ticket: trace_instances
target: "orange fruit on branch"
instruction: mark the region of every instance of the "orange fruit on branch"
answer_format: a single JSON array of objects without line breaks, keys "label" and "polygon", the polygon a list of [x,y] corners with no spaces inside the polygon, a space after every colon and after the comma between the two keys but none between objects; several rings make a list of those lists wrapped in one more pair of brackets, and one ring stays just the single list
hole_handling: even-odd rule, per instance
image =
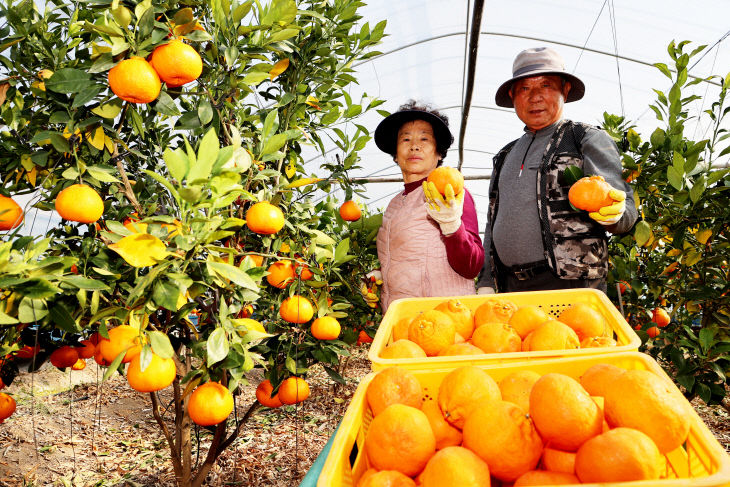
[{"label": "orange fruit on branch", "polygon": [[156,99],[161,91],[161,84],[159,76],[155,70],[144,58],[138,57],[133,57],[122,61],[109,70],[108,75],[108,80],[110,88],[115,95],[126,101],[139,104],[148,103]]},{"label": "orange fruit on branch", "polygon": [[649,327],[646,331],[647,335],[651,338],[656,338],[661,332],[661,330],[656,326],[651,326],[653,327]]},{"label": "orange fruit on branch", "polygon": [[87,339],[81,341],[81,346],[75,347],[78,353],[79,359],[88,359],[93,357],[96,350],[96,345]]},{"label": "orange fruit on branch", "polygon": [[253,204],[246,212],[246,224],[251,231],[260,234],[268,235],[275,234],[283,228],[285,221],[283,213],[277,206],[271,205],[267,200]]},{"label": "orange fruit on branch", "polygon": [[653,310],[652,317],[652,322],[656,323],[657,326],[661,328],[666,327],[670,322],[670,317],[666,310],[660,307],[658,307]]},{"label": "orange fruit on branch", "polygon": [[591,176],[580,179],[571,186],[568,196],[570,203],[577,208],[583,210],[591,212],[597,212],[600,208],[613,204],[613,200],[609,195],[611,187],[602,176]]},{"label": "orange fruit on branch", "polygon": [[394,404],[389,406],[372,420],[365,438],[364,447],[371,466],[379,470],[396,470],[408,476],[414,476],[421,472],[435,452],[436,440],[427,417],[420,409],[402,404]]},{"label": "orange fruit on branch", "polygon": [[256,397],[258,401],[264,406],[271,408],[277,408],[283,405],[282,401],[279,397],[278,393],[272,396],[273,387],[269,379],[263,381],[257,386],[256,393]]},{"label": "orange fruit on branch", "polygon": [[86,366],[86,361],[80,358],[71,366],[72,370],[83,370]]},{"label": "orange fruit on branch", "polygon": [[151,359],[146,368],[142,371],[141,364],[142,353],[140,353],[132,359],[127,371],[127,379],[130,387],[140,392],[154,392],[168,387],[174,380],[176,376],[176,367],[173,358],[162,358],[151,352]]},{"label": "orange fruit on branch", "polygon": [[335,318],[329,316],[325,316],[316,319],[311,326],[311,332],[314,337],[320,340],[333,340],[338,338],[341,330],[341,327],[339,323]]},{"label": "orange fruit on branch", "polygon": [[21,207],[11,198],[1,195],[0,196],[0,230],[8,230],[18,227],[23,221],[24,217],[24,213]]},{"label": "orange fruit on branch", "polygon": [[281,305],[279,311],[281,318],[290,323],[302,324],[307,322],[314,316],[314,310],[312,305],[308,299],[299,295],[294,295],[284,300]]},{"label": "orange fruit on branch", "polygon": [[141,352],[139,330],[129,325],[120,325],[108,331],[109,339],[101,338],[98,347],[101,356],[105,362],[110,363],[122,352],[126,352],[121,363],[129,363],[137,355]]},{"label": "orange fruit on branch", "polygon": [[453,190],[455,195],[461,193],[464,187],[464,179],[461,173],[453,167],[441,166],[434,169],[429,175],[426,182],[433,183],[437,190],[441,195],[445,195],[446,187],[447,184],[451,184]]},{"label": "orange fruit on branch", "polygon": [[2,422],[13,414],[16,408],[16,403],[14,399],[9,395],[5,393],[0,393],[0,422]]},{"label": "orange fruit on branch", "polygon": [[421,409],[423,397],[423,392],[421,384],[412,372],[401,367],[388,367],[377,373],[368,386],[366,393],[366,400],[373,413],[374,417],[378,415],[389,406],[393,404],[403,404]]},{"label": "orange fruit on branch", "polygon": [[360,219],[362,212],[356,202],[352,200],[349,200],[342,204],[339,210],[339,213],[343,220],[348,221],[356,221]]},{"label": "orange fruit on branch", "polygon": [[62,190],[57,196],[55,202],[55,207],[58,214],[64,219],[84,223],[92,223],[97,221],[102,215],[104,211],[104,202],[97,192],[89,186],[82,184],[74,184]]},{"label": "orange fruit on branch", "polygon": [[191,420],[197,424],[203,426],[210,426],[215,425],[225,420],[233,410],[234,406],[234,401],[231,392],[224,386],[215,382],[208,382],[197,387],[192,393],[189,399],[188,406],[188,413]]},{"label": "orange fruit on branch", "polygon": [[280,289],[286,288],[296,277],[294,264],[288,260],[281,260],[271,264],[267,270],[268,274],[266,277],[267,282],[271,285]]},{"label": "orange fruit on branch", "polygon": [[64,369],[72,366],[77,362],[79,358],[77,350],[73,347],[69,346],[62,346],[52,352],[50,356],[50,360],[51,364],[60,369]]},{"label": "orange fruit on branch", "polygon": [[150,63],[159,76],[162,81],[166,83],[168,87],[178,87],[195,80],[201,75],[203,66],[201,57],[194,48],[178,39],[173,39],[169,43],[159,46],[153,51],[150,59]]},{"label": "orange fruit on branch", "polygon": [[289,377],[282,382],[279,388],[278,396],[282,403],[290,405],[299,403],[307,399],[310,394],[310,388],[308,383],[303,379],[299,377]]}]

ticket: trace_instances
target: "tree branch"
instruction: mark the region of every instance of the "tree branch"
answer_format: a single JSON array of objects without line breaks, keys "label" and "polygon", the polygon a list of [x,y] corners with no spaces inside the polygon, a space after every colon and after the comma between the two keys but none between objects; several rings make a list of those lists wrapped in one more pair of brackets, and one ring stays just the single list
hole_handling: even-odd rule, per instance
[{"label": "tree branch", "polygon": [[175,440],[172,436],[159,411],[159,404],[155,392],[149,392],[152,403],[153,416],[162,430],[171,451],[171,460],[172,460],[176,478],[179,480],[182,478],[182,465],[180,459],[180,455],[175,443]]}]

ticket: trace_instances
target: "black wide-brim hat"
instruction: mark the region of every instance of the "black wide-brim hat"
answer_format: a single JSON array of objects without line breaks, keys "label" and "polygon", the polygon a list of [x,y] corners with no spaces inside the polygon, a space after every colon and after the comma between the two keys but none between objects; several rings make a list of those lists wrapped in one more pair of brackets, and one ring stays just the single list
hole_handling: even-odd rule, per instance
[{"label": "black wide-brim hat", "polygon": [[519,53],[513,62],[513,77],[499,87],[495,96],[495,102],[499,107],[513,108],[514,106],[509,94],[510,89],[515,81],[529,77],[549,75],[558,75],[570,82],[571,88],[565,100],[566,103],[580,100],[585,94],[585,85],[581,80],[572,74],[566,72],[563,58],[554,50],[547,47],[539,47],[525,50]]},{"label": "black wide-brim hat", "polygon": [[375,131],[375,143],[380,150],[394,156],[397,152],[397,138],[399,129],[406,123],[416,120],[422,120],[428,122],[432,127],[437,143],[437,147],[446,151],[454,141],[454,138],[445,122],[437,116],[426,111],[409,109],[395,112],[384,119],[380,122]]}]

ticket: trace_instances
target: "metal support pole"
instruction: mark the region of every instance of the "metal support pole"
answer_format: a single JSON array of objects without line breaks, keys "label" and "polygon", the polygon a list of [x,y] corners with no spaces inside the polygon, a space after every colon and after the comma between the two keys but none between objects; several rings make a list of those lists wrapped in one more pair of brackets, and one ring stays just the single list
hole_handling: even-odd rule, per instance
[{"label": "metal support pole", "polygon": [[477,55],[484,0],[476,0],[474,4],[469,41],[469,50],[466,86],[465,95],[463,102],[458,148],[459,148],[459,160],[457,168],[460,170],[463,163],[463,151],[464,141],[468,117],[473,93],[475,73],[477,60]]}]

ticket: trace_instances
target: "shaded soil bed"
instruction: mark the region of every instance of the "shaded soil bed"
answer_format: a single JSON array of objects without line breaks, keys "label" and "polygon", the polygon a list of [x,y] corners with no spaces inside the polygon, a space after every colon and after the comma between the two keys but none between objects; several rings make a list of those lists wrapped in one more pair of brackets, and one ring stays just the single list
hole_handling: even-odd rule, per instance
[{"label": "shaded soil bed", "polygon": [[[47,365],[34,374],[22,374],[5,392],[11,393],[18,403],[17,412],[0,426],[0,486],[72,485],[77,486],[175,486],[167,444],[152,415],[150,396],[132,391],[124,379],[117,376],[98,386],[102,374],[90,360],[89,367],[69,379],[69,372],[63,373]],[[359,381],[370,370],[365,349],[359,349],[349,362],[346,374],[349,378],[346,386],[334,388],[325,371],[318,369],[308,376],[312,391],[310,399],[296,407],[288,406],[275,410],[259,409],[244,427],[235,443],[219,457],[205,484],[211,486],[295,486],[299,484],[336,427]],[[730,414],[720,406],[707,406],[695,399],[692,404],[723,447],[730,453]],[[242,416],[255,398],[256,379],[237,398],[237,415]],[[199,462],[203,462],[210,436],[207,430],[199,429],[196,434],[201,444]],[[160,396],[160,404],[167,405],[171,399],[171,391],[164,391]]]}]

